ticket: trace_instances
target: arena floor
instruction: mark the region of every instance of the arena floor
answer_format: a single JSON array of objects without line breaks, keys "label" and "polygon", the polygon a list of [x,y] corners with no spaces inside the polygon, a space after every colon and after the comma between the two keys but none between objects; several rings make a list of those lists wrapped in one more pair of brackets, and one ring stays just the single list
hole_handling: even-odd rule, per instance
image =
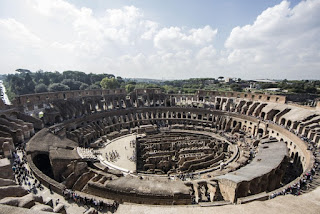
[{"label": "arena floor", "polygon": [[[134,134],[129,134],[131,135],[126,135],[122,137],[117,138],[113,140],[103,148],[96,150],[102,154],[101,156],[105,160],[101,163],[105,163],[112,168],[121,169],[125,169],[135,173],[136,169],[136,164],[135,160],[133,161],[129,159],[133,157],[135,153],[135,149],[130,142],[132,142],[136,140],[136,135]],[[116,152],[120,155],[118,157],[113,159],[113,161],[111,161],[111,159],[110,155],[112,152]],[[106,159],[106,154],[108,154],[108,159]]]}]

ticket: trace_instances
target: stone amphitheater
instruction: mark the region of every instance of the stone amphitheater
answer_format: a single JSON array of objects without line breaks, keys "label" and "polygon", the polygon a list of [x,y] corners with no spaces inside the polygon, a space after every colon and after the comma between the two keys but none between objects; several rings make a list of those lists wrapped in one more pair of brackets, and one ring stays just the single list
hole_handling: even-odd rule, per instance
[{"label": "stone amphitheater", "polygon": [[17,97],[10,107],[0,101],[0,213],[47,213],[51,212],[70,213],[84,212],[89,213],[105,212],[128,213],[261,213],[320,213],[319,167],[320,125],[320,102],[315,108],[286,103],[286,96],[232,92],[223,92],[199,90],[194,94],[165,94],[159,89],[138,89],[128,94],[124,89],[72,91],[25,95]]}]

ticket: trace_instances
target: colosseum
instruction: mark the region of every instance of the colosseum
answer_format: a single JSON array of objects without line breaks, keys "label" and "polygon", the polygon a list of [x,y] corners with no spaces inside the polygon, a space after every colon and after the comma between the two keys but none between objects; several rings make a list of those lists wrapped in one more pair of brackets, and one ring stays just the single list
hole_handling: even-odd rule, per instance
[{"label": "colosseum", "polygon": [[[212,213],[320,213],[320,203],[319,174],[318,170],[320,138],[320,103],[315,107],[308,107],[286,102],[286,96],[233,92],[223,92],[199,90],[194,94],[165,94],[159,89],[137,89],[129,94],[124,89],[72,91],[25,95],[17,97],[12,106],[0,103],[1,110],[0,125],[0,213],[47,213],[52,212],[73,213],[71,207],[91,203],[93,208],[103,212],[132,213]],[[46,198],[38,195],[42,191],[52,192]],[[61,197],[65,199],[59,203],[54,202],[53,197]],[[19,169],[23,164],[23,170]]]}]

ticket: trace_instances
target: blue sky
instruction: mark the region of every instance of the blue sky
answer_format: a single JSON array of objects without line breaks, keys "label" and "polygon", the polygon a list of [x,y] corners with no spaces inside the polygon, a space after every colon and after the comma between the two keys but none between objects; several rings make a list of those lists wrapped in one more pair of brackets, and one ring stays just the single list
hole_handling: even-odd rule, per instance
[{"label": "blue sky", "polygon": [[229,0],[225,1],[207,0],[198,1],[182,0],[139,0],[112,0],[1,0],[0,5],[0,43],[1,47],[0,73],[12,73],[17,68],[25,68],[35,71],[41,69],[51,71],[78,70],[97,73],[111,73],[124,77],[134,77],[169,79],[178,79],[200,77],[239,77],[243,79],[265,78],[276,79],[320,79],[320,0],[291,1],[269,0]]}]

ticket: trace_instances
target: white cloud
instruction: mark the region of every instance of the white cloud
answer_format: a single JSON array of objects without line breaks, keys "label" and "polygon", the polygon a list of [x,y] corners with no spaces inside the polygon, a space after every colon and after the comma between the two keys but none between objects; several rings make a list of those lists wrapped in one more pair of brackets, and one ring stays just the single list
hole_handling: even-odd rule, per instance
[{"label": "white cloud", "polygon": [[228,59],[229,63],[233,64],[237,64],[247,71],[252,73],[252,76],[257,76],[262,77],[268,74],[274,78],[319,78],[319,73],[320,66],[319,62],[320,34],[320,1],[316,0],[303,1],[293,8],[290,8],[290,3],[286,1],[281,2],[280,4],[266,10],[262,14],[258,16],[256,20],[252,25],[248,25],[241,27],[235,27],[226,41],[225,46],[229,52]]},{"label": "white cloud", "polygon": [[[20,45],[26,45],[29,47],[35,47],[40,46],[42,42],[40,38],[29,30],[21,23],[15,20],[15,19],[10,18],[8,19],[0,19],[0,36],[1,34],[3,40],[11,41]],[[2,43],[5,44],[5,41]]]},{"label": "white cloud", "polygon": [[144,26],[146,29],[146,30],[141,36],[141,38],[147,40],[151,40],[156,33],[158,29],[159,25],[158,23],[148,20],[144,20],[140,22],[140,25]]},{"label": "white cloud", "polygon": [[104,19],[105,19],[105,21],[109,23],[112,27],[116,27],[123,26],[130,28],[135,28],[137,23],[136,20],[137,20],[143,16],[139,9],[133,6],[126,6],[122,9],[109,9],[106,11],[107,15]]},{"label": "white cloud", "polygon": [[154,40],[154,44],[156,48],[163,50],[179,50],[184,49],[187,47],[192,48],[195,46],[205,45],[211,43],[217,33],[217,29],[213,30],[210,26],[205,26],[204,28],[194,29],[192,29],[188,32],[183,32],[182,28],[176,27],[164,28],[162,29],[155,35]]}]

